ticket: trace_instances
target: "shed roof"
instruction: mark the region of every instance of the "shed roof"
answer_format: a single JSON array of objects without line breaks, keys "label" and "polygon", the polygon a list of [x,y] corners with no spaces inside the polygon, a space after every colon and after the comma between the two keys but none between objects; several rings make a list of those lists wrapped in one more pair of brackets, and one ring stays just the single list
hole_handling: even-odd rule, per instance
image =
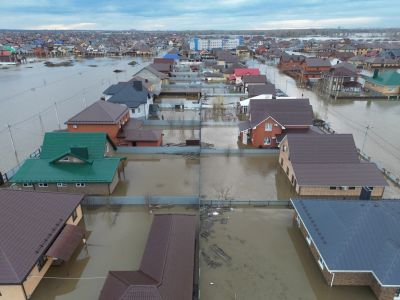
[{"label": "shed roof", "polygon": [[330,271],[337,272],[343,271],[372,272],[383,286],[400,286],[400,221],[399,217],[400,211],[400,202],[396,200],[369,201],[361,200],[348,201],[338,200],[292,200],[292,204],[299,215],[311,238],[322,257],[325,264]]},{"label": "shed roof", "polygon": [[174,215],[155,215],[150,231],[144,254],[141,263],[139,271],[117,272],[113,271],[109,273],[100,295],[100,300],[127,300],[131,299],[140,300],[146,300],[151,299],[159,300],[163,299],[186,300],[192,299],[193,289],[193,281],[196,223],[196,216],[188,215],[172,214]]},{"label": "shed roof", "polygon": [[0,189],[0,284],[19,284],[23,282],[41,255],[45,254],[48,248],[53,242],[62,229],[65,223],[72,213],[83,199],[83,195],[58,193],[50,193],[19,191]]},{"label": "shed roof", "polygon": [[126,105],[117,104],[101,100],[98,100],[91,105],[68,120],[65,124],[117,124],[121,119],[129,110]]}]

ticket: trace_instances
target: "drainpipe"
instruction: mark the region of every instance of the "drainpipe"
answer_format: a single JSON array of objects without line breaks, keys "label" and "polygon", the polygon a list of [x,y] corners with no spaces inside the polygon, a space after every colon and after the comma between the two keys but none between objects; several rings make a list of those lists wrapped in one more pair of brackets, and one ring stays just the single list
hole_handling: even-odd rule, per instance
[{"label": "drainpipe", "polygon": [[334,280],[335,276],[335,273],[332,273],[332,277],[330,285],[331,288],[333,285]]}]

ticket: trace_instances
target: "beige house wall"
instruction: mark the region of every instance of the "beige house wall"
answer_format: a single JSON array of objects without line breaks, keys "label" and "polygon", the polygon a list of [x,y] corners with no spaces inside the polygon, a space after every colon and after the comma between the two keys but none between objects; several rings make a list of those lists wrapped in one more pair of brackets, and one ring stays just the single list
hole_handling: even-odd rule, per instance
[{"label": "beige house wall", "polygon": [[47,187],[39,187],[36,183],[31,187],[24,187],[21,183],[16,185],[23,190],[43,192],[56,192],[73,193],[77,193],[93,195],[109,195],[109,183],[86,183],[86,187],[76,187],[76,183],[67,183],[67,187],[57,187],[57,183],[49,183]]},{"label": "beige house wall", "polygon": [[53,258],[49,257],[48,257],[46,262],[40,271],[39,270],[37,265],[33,268],[31,272],[23,283],[23,286],[25,290],[28,300],[30,297],[33,293],[35,289],[39,284],[43,277],[50,267],[53,261]]},{"label": "beige house wall", "polygon": [[5,300],[25,300],[26,298],[23,289],[22,285],[0,285],[0,299]]},{"label": "beige house wall", "polygon": [[78,225],[83,216],[83,214],[82,210],[81,205],[78,205],[78,206],[75,211],[76,211],[77,217],[74,222],[72,215],[69,218],[66,223],[67,224],[74,225]]}]

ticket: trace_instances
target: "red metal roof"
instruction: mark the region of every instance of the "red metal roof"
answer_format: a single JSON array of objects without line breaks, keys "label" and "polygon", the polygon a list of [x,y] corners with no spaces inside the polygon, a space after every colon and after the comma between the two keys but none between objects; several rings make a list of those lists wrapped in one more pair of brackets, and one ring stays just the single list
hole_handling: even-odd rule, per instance
[{"label": "red metal roof", "polygon": [[258,68],[238,68],[234,70],[234,74],[236,77],[240,77],[244,75],[260,75],[260,72]]}]

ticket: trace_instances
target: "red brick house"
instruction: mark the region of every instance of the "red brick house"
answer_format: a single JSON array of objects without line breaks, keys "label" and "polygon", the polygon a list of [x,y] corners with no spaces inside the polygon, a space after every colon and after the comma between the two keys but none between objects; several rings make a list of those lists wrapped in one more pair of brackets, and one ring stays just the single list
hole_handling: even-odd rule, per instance
[{"label": "red brick house", "polygon": [[317,80],[321,78],[324,74],[329,72],[331,68],[331,66],[330,61],[326,58],[319,58],[313,57],[315,58],[307,58],[300,64],[301,70],[298,80],[303,83],[309,81]]},{"label": "red brick house", "polygon": [[119,144],[120,140],[117,135],[121,129],[130,119],[129,114],[129,110],[127,106],[104,101],[103,100],[99,100],[86,108],[82,111],[68,120],[66,123],[68,132],[106,132],[115,144]]},{"label": "red brick house", "polygon": [[308,99],[251,99],[248,110],[249,120],[239,124],[239,139],[244,144],[249,144],[255,147],[262,148],[277,148],[284,136],[289,132],[296,132],[305,133],[312,132],[313,116],[313,111]]}]

